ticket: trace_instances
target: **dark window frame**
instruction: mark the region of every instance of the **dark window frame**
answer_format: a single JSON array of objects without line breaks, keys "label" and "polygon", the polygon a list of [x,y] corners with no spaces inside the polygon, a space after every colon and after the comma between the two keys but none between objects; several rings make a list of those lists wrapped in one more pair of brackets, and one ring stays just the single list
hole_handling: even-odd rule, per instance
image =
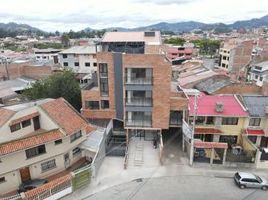
[{"label": "dark window frame", "polygon": [[59,139],[54,141],[54,145],[57,145],[62,144],[62,139]]},{"label": "dark window frame", "polygon": [[17,123],[10,126],[10,128],[11,132],[15,132],[21,129],[21,124],[19,123]]},{"label": "dark window frame", "polygon": [[30,126],[31,126],[31,119],[27,119],[29,120],[25,120],[21,122],[22,129],[23,128]]},{"label": "dark window frame", "polygon": [[5,177],[0,177],[0,184],[6,182],[6,181]]},{"label": "dark window frame", "polygon": [[79,65],[80,67],[79,62],[74,62],[74,66],[77,67],[79,67]]},{"label": "dark window frame", "polygon": [[237,125],[239,121],[239,118],[237,117],[224,117],[226,118],[222,118],[222,125]]},{"label": "dark window frame", "polygon": [[[110,105],[109,102],[109,100],[101,100],[101,109],[109,109]],[[108,101],[108,105],[107,103]]]},{"label": "dark window frame", "polygon": [[25,150],[26,156],[27,160],[28,159],[41,155],[46,153],[46,148],[44,144],[42,145],[38,145],[40,146],[35,147]]},{"label": "dark window frame", "polygon": [[99,110],[100,109],[100,105],[99,101],[85,101],[85,107],[88,109],[95,110]]},{"label": "dark window frame", "polygon": [[255,126],[259,127],[261,122],[261,118],[250,118],[249,121],[249,126]]},{"label": "dark window frame", "polygon": [[71,143],[82,137],[82,131],[81,130],[77,132],[70,136],[70,141]]},{"label": "dark window frame", "polygon": [[90,67],[90,62],[85,62],[85,67]]},{"label": "dark window frame", "polygon": [[68,67],[69,66],[68,62],[63,62],[63,66],[66,67]]}]

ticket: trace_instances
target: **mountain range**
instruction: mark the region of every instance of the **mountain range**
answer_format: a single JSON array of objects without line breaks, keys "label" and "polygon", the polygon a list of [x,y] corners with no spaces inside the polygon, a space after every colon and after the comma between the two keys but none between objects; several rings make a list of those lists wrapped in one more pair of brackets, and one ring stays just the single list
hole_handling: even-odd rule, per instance
[{"label": "mountain range", "polygon": [[[162,31],[183,32],[187,32],[191,31],[195,29],[208,30],[213,30],[217,32],[228,32],[233,29],[250,28],[255,28],[263,26],[268,26],[268,15],[267,15],[260,18],[256,18],[249,20],[237,21],[231,24],[217,23],[209,24],[200,22],[192,21],[172,23],[162,22],[146,26],[139,27],[133,28],[115,27],[105,28],[109,31],[115,30],[120,31],[136,31],[157,30]],[[0,22],[0,37],[5,37],[8,35],[12,36],[16,35],[25,34],[34,34],[43,35],[47,34],[47,32],[31,26],[26,24],[19,24],[11,22],[6,24]],[[89,27],[82,31],[89,32],[95,30]]]}]

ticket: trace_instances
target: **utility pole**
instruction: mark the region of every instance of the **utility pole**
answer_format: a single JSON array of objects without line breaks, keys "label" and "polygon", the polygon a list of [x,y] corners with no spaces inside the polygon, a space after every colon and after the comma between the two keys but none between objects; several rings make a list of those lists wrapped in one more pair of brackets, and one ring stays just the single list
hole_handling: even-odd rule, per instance
[{"label": "utility pole", "polygon": [[193,165],[194,151],[194,141],[195,125],[196,118],[197,104],[197,99],[198,93],[195,93],[194,98],[194,108],[193,123],[192,130],[191,139],[190,154],[190,159],[189,163],[191,167]]}]

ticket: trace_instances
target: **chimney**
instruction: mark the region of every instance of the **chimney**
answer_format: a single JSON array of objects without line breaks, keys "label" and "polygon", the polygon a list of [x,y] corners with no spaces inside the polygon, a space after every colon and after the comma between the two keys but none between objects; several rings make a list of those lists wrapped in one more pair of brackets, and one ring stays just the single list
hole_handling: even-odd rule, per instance
[{"label": "chimney", "polygon": [[217,102],[215,108],[216,112],[221,113],[223,112],[224,106],[223,108],[223,103],[221,102]]}]

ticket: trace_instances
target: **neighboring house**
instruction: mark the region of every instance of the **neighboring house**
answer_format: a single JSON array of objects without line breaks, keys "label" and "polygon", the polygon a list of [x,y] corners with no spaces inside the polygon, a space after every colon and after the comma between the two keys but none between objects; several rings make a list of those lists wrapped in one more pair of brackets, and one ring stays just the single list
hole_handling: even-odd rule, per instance
[{"label": "neighboring house", "polygon": [[[192,127],[194,116],[196,116],[195,125],[194,136],[195,140],[193,145],[198,153],[198,149],[202,149],[206,152],[206,156],[203,158],[195,157],[195,161],[200,161],[202,162],[206,160],[212,164],[213,162],[218,163],[225,164],[225,161],[235,161],[230,159],[230,157],[233,158],[232,153],[232,149],[239,145],[243,149],[247,143],[244,139],[242,133],[246,119],[248,118],[248,114],[244,106],[240,102],[238,98],[234,95],[213,95],[209,96],[204,94],[200,94],[195,100],[195,96],[191,96],[189,100],[189,115],[188,124]],[[196,101],[196,110],[194,107]]]},{"label": "neighboring house", "polygon": [[265,62],[261,62],[256,64],[252,66],[249,72],[248,78],[250,79],[248,80],[255,81],[258,86],[262,87],[265,80],[267,80],[268,82],[268,61],[263,61]]},{"label": "neighboring house", "polygon": [[62,98],[58,99],[46,99],[33,102],[4,107],[0,108],[0,194],[16,190],[21,183],[30,179],[43,178],[53,175],[62,171],[69,167],[84,156],[85,152],[78,147],[87,138],[87,134],[94,130],[80,114],[66,101]]},{"label": "neighboring house", "polygon": [[67,69],[71,69],[76,73],[85,73],[90,74],[97,70],[97,66],[96,53],[99,52],[99,46],[95,45],[92,45],[88,46],[75,46],[68,49],[64,50],[59,53],[59,62],[61,66]]},{"label": "neighboring house", "polygon": [[174,46],[172,47],[167,47],[167,48],[166,52],[167,56],[168,59],[172,60],[180,58],[185,58],[185,60],[190,60],[192,57],[193,52],[193,48],[178,46]]},{"label": "neighboring house", "polygon": [[34,51],[35,60],[42,63],[50,62],[54,64],[57,64],[58,62],[58,53],[63,50],[59,49],[56,49],[48,48],[46,49],[33,49]]},{"label": "neighboring house", "polygon": [[249,65],[252,58],[253,40],[248,40],[250,41],[233,41],[225,42],[223,47],[222,48],[221,47],[219,52],[220,56],[219,63],[219,67],[227,70],[227,71],[238,75]]},{"label": "neighboring house", "polygon": [[268,146],[268,96],[259,96],[253,95],[255,96],[244,95],[246,96],[242,96],[242,101],[241,101],[245,106],[247,109],[249,114],[249,118],[246,120],[244,134],[246,134],[251,141],[258,147],[262,147],[267,148]]}]

